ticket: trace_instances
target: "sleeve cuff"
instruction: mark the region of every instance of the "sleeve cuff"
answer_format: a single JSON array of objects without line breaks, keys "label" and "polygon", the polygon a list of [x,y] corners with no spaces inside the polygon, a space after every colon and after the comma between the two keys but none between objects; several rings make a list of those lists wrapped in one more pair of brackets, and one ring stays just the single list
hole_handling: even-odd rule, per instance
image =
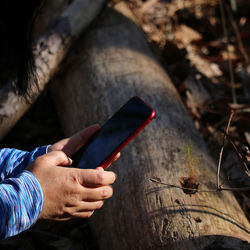
[{"label": "sleeve cuff", "polygon": [[45,154],[47,154],[49,150],[49,147],[52,145],[48,145],[44,147],[46,147],[45,153],[46,152]]},{"label": "sleeve cuff", "polygon": [[49,150],[50,145],[45,145],[47,146],[41,146],[36,148],[32,151],[29,154],[29,162],[30,160],[29,164],[30,163],[38,157],[40,156],[48,153],[48,148]]}]

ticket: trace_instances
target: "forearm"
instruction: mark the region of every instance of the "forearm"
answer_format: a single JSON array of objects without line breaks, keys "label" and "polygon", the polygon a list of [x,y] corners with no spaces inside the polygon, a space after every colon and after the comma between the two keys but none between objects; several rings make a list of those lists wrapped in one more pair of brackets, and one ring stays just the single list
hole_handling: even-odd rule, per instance
[{"label": "forearm", "polygon": [[14,178],[10,178],[6,179],[0,183],[0,239],[4,239],[11,236],[15,235],[27,229],[36,222],[41,212],[43,204],[43,193],[40,185],[35,176],[30,172],[25,170]]}]

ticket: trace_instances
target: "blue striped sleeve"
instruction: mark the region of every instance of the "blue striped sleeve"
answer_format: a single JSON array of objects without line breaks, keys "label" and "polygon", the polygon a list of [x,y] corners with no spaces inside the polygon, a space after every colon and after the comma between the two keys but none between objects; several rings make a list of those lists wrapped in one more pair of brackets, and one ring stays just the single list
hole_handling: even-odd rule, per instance
[{"label": "blue striped sleeve", "polygon": [[43,204],[43,193],[39,183],[35,177],[31,172],[25,170],[14,178],[10,178],[5,180],[1,182],[0,187],[0,239],[4,239],[11,236],[15,235],[27,229],[36,222],[41,212]]},{"label": "blue striped sleeve", "polygon": [[5,148],[0,150],[0,182],[5,179],[9,177],[12,175],[14,176],[20,173],[33,161],[39,156],[44,154],[47,153],[47,150],[49,146],[43,146],[35,149],[31,152],[24,151],[16,149],[10,148]]},{"label": "blue striped sleeve", "polygon": [[17,234],[27,229],[36,222],[41,212],[43,204],[43,193],[40,184],[34,175],[30,172],[25,170],[26,167],[39,156],[47,153],[48,145],[34,149],[32,152],[28,152],[15,149],[10,149],[8,148],[0,150],[0,240]]}]

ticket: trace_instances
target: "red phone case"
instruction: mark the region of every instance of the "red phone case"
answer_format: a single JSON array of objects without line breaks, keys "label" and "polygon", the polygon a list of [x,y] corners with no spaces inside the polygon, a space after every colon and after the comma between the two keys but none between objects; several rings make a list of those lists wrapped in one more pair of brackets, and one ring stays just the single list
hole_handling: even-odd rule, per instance
[{"label": "red phone case", "polygon": [[150,116],[145,122],[141,124],[141,126],[136,129],[121,145],[117,148],[116,149],[100,166],[101,168],[102,166],[105,170],[112,161],[117,154],[133,139],[139,132],[143,130],[144,127],[152,121],[155,116],[155,111],[143,100],[140,97],[136,96],[138,98],[152,110],[152,112]]}]

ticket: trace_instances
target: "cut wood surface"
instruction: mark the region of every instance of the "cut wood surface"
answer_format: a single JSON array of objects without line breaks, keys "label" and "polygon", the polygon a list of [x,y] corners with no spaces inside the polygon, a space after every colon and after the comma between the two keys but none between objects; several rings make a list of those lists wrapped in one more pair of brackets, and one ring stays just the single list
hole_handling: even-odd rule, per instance
[{"label": "cut wood surface", "polygon": [[[33,102],[39,95],[39,94],[57,70],[60,63],[68,51],[71,45],[80,34],[91,22],[98,14],[106,0],[98,0],[94,1],[86,0],[75,0],[68,4],[68,6],[47,28],[44,34],[39,37],[34,44],[34,52],[36,56],[35,61],[37,68],[39,91],[34,91],[33,98]],[[27,111],[30,106],[22,100],[16,96],[9,86],[0,87],[0,139],[2,139],[15,124],[23,114]]]},{"label": "cut wood surface", "polygon": [[114,186],[114,193],[113,198],[105,202],[104,206],[100,211],[96,211],[90,222],[94,234],[97,240],[100,249],[114,250],[123,249],[250,249],[250,225],[237,201],[231,192],[198,192],[192,195],[186,194],[181,189],[171,188],[152,182],[150,178],[157,179],[169,184],[180,185],[182,179],[189,176],[193,169],[195,181],[199,184],[199,190],[216,189],[216,164],[209,154],[204,142],[195,127],[169,78],[150,50],[144,35],[140,30],[130,19],[131,14],[124,3],[120,3],[113,9],[108,9],[86,35],[79,41],[78,45],[69,58],[70,62],[78,54],[78,59],[68,67],[52,85],[53,94],[55,98],[62,125],[66,135],[70,135],[77,131],[94,123],[102,124],[120,107],[130,98],[135,95],[140,96],[156,110],[156,119],[124,149],[120,159],[109,168],[118,174],[118,178]]}]

